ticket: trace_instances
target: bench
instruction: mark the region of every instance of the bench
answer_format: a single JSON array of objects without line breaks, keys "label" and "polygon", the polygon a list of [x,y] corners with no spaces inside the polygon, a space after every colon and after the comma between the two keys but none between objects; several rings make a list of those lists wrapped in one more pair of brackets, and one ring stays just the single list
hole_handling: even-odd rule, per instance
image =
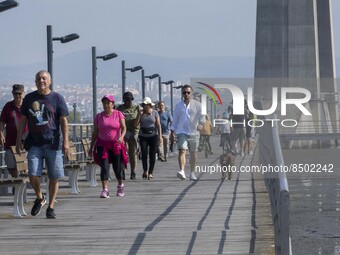
[{"label": "bench", "polygon": [[69,180],[69,185],[71,188],[71,194],[79,194],[80,192],[78,184],[78,175],[82,168],[86,166],[86,163],[77,160],[77,151],[75,143],[73,141],[69,141],[69,148],[68,153],[65,157],[66,161],[64,165],[64,170],[68,172]]},{"label": "bench", "polygon": [[95,187],[99,186],[96,180],[96,173],[98,166],[94,161],[92,157],[89,156],[89,151],[91,142],[89,138],[83,138],[82,141],[83,148],[84,152],[86,167],[86,176],[87,176],[90,183],[90,187]]},{"label": "bench", "polygon": [[25,151],[21,151],[21,155],[17,154],[15,150],[15,146],[11,146],[11,150],[14,156],[16,167],[18,173],[18,177],[13,177],[9,175],[6,179],[4,176],[1,176],[0,181],[0,187],[14,187],[15,191],[14,192],[14,196],[13,203],[14,201],[13,210],[13,217],[20,217],[27,215],[24,209],[23,202],[24,204],[24,199],[26,183],[30,182],[29,181],[28,174],[28,165]]}]

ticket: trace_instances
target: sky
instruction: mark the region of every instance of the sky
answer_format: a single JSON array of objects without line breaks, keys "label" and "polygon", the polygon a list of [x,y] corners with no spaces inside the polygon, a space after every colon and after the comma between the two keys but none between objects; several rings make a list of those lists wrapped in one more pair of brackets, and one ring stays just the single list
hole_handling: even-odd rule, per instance
[{"label": "sky", "polygon": [[181,57],[210,56],[254,56],[256,1],[252,0],[96,0],[17,0],[19,7],[0,14],[0,23],[1,35],[0,66],[7,65],[25,64],[37,61],[46,61],[46,25],[53,25],[53,37],[74,33],[80,34],[80,39],[64,45],[58,42],[53,43],[55,57],[75,51],[90,49],[93,45],[99,50],[144,53],[152,55],[174,58]]},{"label": "sky", "polygon": [[[0,13],[0,27],[1,31],[0,50],[0,66],[27,64],[39,62],[46,62],[46,25],[53,25],[53,37],[58,37],[72,33],[78,33],[81,39],[65,44],[57,42],[53,43],[55,57],[82,50],[90,50],[92,46],[97,46],[97,51],[106,50],[110,52],[130,52],[141,53],[172,58],[206,56],[220,56],[247,57],[255,55],[256,0],[90,0],[17,0],[19,7]],[[335,49],[336,56],[340,58],[340,4],[340,0],[333,0],[333,13]]]}]

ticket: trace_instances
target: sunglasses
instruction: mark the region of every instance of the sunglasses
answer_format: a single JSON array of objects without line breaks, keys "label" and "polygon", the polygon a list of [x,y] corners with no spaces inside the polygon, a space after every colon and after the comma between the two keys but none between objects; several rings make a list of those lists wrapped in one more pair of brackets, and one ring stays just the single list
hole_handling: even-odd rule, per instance
[{"label": "sunglasses", "polygon": [[151,106],[151,104],[142,104],[141,106],[143,107],[149,105]]},{"label": "sunglasses", "polygon": [[190,94],[192,93],[188,91],[184,91],[183,94],[183,95],[186,94]]}]

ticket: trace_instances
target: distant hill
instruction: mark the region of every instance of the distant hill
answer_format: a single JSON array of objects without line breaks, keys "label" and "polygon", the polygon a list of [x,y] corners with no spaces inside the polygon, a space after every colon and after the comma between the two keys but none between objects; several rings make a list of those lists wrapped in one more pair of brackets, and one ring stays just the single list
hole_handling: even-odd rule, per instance
[{"label": "distant hill", "polygon": [[[202,77],[212,78],[231,77],[248,78],[254,76],[254,57],[207,57],[185,58],[168,58],[136,53],[117,52],[118,57],[105,62],[100,59],[97,60],[97,83],[110,83],[121,84],[122,71],[121,68],[121,61],[125,59],[126,69],[138,65],[143,66],[146,75],[157,73],[161,75],[163,81],[169,80],[189,82],[191,78],[197,77],[204,78]],[[53,63],[54,69],[54,83],[59,84],[92,84],[92,57],[91,48],[87,51],[81,51],[55,58]],[[29,65],[9,66],[2,66],[0,69],[0,80],[1,84],[15,82],[34,83],[34,74],[39,70],[48,68],[46,63],[37,63]],[[140,71],[133,73],[126,71],[127,85],[141,79],[141,75]],[[340,58],[337,58],[337,63],[336,69],[338,78],[340,75]],[[99,56],[111,53],[98,50],[97,55]]]},{"label": "distant hill", "polygon": [[[126,68],[130,68],[139,65],[143,66],[146,75],[157,73],[161,75],[163,81],[170,80],[187,82],[193,77],[253,77],[254,69],[254,57],[208,57],[186,58],[168,58],[155,56],[144,54],[117,52],[118,57],[108,61],[97,60],[97,83],[106,82],[120,84],[122,75],[121,64],[122,60],[125,60]],[[81,51],[57,58],[53,60],[54,83],[65,84],[92,84],[92,57],[91,48],[87,51]],[[47,63],[36,63],[31,65],[11,66],[4,66],[0,68],[0,82],[12,81],[33,82],[35,73],[41,69],[46,69]],[[142,79],[140,71],[133,73],[126,71],[127,83]],[[98,56],[107,54],[110,52],[103,52],[97,51]]]}]

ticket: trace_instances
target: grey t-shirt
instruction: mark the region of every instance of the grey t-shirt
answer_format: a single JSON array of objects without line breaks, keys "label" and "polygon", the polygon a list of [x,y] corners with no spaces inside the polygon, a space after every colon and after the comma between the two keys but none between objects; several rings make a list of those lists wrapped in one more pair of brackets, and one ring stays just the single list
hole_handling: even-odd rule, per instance
[{"label": "grey t-shirt", "polygon": [[153,110],[150,115],[142,115],[140,119],[140,125],[139,136],[144,137],[150,137],[158,135],[158,129],[156,126],[156,118],[160,117],[159,116],[158,112],[154,110]]}]

